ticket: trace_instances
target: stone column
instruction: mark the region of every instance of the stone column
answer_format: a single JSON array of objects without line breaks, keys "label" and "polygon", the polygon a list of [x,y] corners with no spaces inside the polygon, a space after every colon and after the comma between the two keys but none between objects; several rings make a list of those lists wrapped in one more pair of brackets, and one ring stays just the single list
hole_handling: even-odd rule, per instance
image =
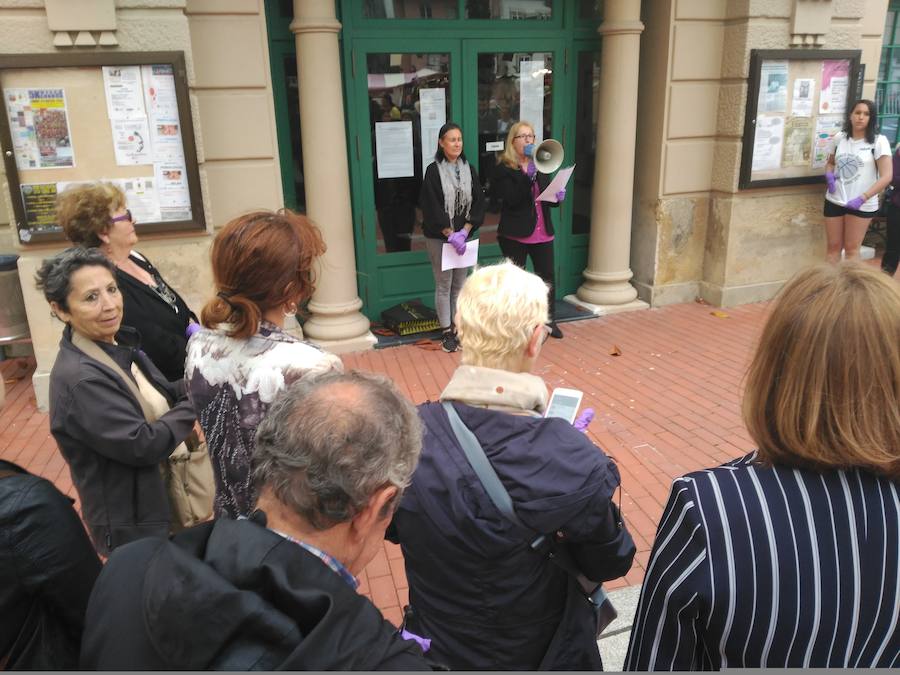
[{"label": "stone column", "polygon": [[591,212],[591,227],[588,266],[584,271],[584,282],[577,291],[577,303],[590,305],[597,314],[647,307],[646,303],[637,300],[637,291],[629,282],[633,275],[629,265],[630,253],[637,110],[640,35],[644,27],[640,20],[640,0],[605,0],[604,21],[597,31],[602,37],[596,153]]},{"label": "stone column", "polygon": [[294,0],[294,19],[290,25],[296,41],[301,126],[307,209],[307,215],[321,228],[328,250],[321,259],[317,272],[317,289],[309,305],[311,316],[303,326],[305,336],[333,352],[344,352],[370,348],[377,341],[369,330],[369,320],[359,311],[362,306],[357,290],[355,256],[338,37],[341,26],[335,15],[334,0]]}]

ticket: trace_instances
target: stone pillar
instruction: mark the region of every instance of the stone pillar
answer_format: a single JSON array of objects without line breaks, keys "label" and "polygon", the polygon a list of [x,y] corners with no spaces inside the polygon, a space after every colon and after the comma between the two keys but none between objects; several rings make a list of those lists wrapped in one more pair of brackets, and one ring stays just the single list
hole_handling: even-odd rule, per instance
[{"label": "stone pillar", "polygon": [[344,352],[370,348],[377,341],[369,330],[369,320],[359,311],[362,306],[357,289],[353,230],[338,38],[341,25],[336,18],[333,0],[294,0],[294,19],[291,24],[296,44],[307,214],[321,229],[328,248],[317,269],[317,289],[309,305],[311,316],[302,329],[309,339],[333,352]]},{"label": "stone pillar", "polygon": [[582,305],[588,304],[598,314],[648,307],[637,299],[637,291],[629,282],[633,275],[629,265],[630,254],[638,91],[639,41],[644,27],[640,20],[640,0],[605,0],[604,21],[597,30],[603,38],[598,96],[599,100],[594,180],[592,195],[590,243],[588,265],[584,272],[584,283],[578,288],[576,298],[566,298]]}]

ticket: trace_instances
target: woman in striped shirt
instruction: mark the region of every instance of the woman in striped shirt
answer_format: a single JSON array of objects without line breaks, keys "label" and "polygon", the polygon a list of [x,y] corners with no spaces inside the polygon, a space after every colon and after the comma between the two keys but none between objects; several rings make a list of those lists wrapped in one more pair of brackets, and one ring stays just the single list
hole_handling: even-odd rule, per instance
[{"label": "woman in striped shirt", "polygon": [[748,373],[743,403],[743,418],[759,450],[718,468],[692,473],[675,481],[657,533],[634,625],[625,666],[629,670],[704,670],[731,667],[897,667],[900,663],[900,331],[900,286],[878,271],[856,262],[802,271],[786,285],[775,304]]}]

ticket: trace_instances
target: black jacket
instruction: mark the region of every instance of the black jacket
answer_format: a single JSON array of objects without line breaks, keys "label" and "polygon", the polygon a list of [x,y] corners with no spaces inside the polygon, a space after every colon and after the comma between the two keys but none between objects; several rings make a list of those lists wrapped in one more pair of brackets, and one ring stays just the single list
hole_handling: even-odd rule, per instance
[{"label": "black jacket", "polygon": [[[123,298],[123,325],[135,328],[141,335],[143,350],[168,381],[183,379],[187,340],[185,332],[191,318],[195,317],[175,289],[169,286],[174,296],[176,309],[174,309],[151,288],[139,280],[117,268],[116,274],[118,285]],[[136,264],[152,275],[160,275],[157,269],[142,256],[133,254],[129,257]]]},{"label": "black jacket", "polygon": [[636,551],[628,531],[616,526],[617,512],[610,500],[620,481],[616,465],[583,435],[561,419],[534,418],[454,403],[463,422],[475,434],[512,500],[517,514],[530,530],[525,533],[498,512],[467,460],[439,403],[427,403],[418,407],[426,429],[421,457],[410,487],[405,492],[387,535],[403,547],[413,613],[407,624],[412,632],[433,640],[429,657],[455,669],[472,670],[594,670],[603,668],[595,639],[592,608],[569,574],[528,546],[537,533],[563,533],[579,570],[597,583],[626,574]]},{"label": "black jacket", "polygon": [[71,329],[67,326],[60,342],[60,350],[50,376],[50,430],[70,468],[73,482],[81,498],[83,517],[97,550],[104,555],[117,546],[143,536],[167,536],[170,525],[170,513],[167,496],[159,466],[190,433],[197,418],[185,392],[184,381],[169,383],[137,347],[140,338],[133,329],[123,326],[116,338],[118,345],[98,343],[129,376],[133,360],[173,407],[153,424],[146,422],[139,404],[123,381],[110,369],[81,352],[71,343]]},{"label": "black jacket", "polygon": [[92,670],[429,670],[418,645],[401,639],[374,606],[307,550],[254,522],[262,514],[255,514],[252,520],[221,519],[184,531],[170,541],[154,538],[132,543],[113,553],[89,601],[80,667]]},{"label": "black jacket", "polygon": [[[420,193],[420,207],[423,213],[423,233],[427,238],[447,240],[441,231],[445,228],[450,227],[450,219],[445,207],[442,187],[438,165],[436,160],[430,164],[426,170]],[[483,190],[475,167],[470,164],[472,177],[472,202],[468,221],[461,214],[454,217],[452,227],[454,231],[458,231],[464,227],[465,223],[470,222],[473,226],[469,234],[471,238],[484,221],[485,209],[485,199]]]},{"label": "black jacket", "polygon": [[12,670],[72,670],[76,668],[88,597],[101,568],[101,564],[69,499],[45,479],[30,474],[13,464],[0,460],[0,471],[13,473],[0,478],[0,663],[6,662],[5,668]]},{"label": "black jacket", "polygon": [[[526,237],[533,233],[536,223],[536,207],[531,187],[531,181],[525,173],[501,163],[497,167],[492,185],[493,195],[502,200],[498,232],[498,236]],[[547,233],[553,235],[554,229],[549,209],[559,204],[542,201],[541,206],[543,210],[544,222]],[[539,192],[543,192],[551,181],[551,176],[538,172],[536,176]]]}]

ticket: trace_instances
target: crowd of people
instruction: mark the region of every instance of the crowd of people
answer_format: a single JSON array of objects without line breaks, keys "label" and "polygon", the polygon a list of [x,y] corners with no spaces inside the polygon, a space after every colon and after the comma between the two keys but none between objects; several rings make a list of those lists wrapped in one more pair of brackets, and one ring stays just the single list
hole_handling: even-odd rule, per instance
[{"label": "crowd of people", "polygon": [[[210,253],[215,291],[198,318],[135,246],[135,224],[120,192],[108,185],[79,186],[60,196],[62,223],[74,246],[45,261],[36,278],[53,314],[66,324],[50,382],[50,425],[81,501],[81,518],[54,485],[9,463],[0,463],[0,577],[15,580],[0,588],[0,668],[23,669],[601,670],[597,642],[603,583],[627,573],[636,549],[615,499],[621,482],[616,463],[588,436],[586,425],[547,416],[548,387],[534,372],[548,336],[562,336],[553,320],[553,228],[548,203],[535,200],[548,182],[533,170],[533,127],[522,121],[511,126],[497,186],[508,205],[498,232],[506,261],[456,275],[434,264],[437,306],[447,351],[462,350],[459,364],[438,400],[414,407],[388,378],[344,369],[339,358],[285,332],[285,317],[298,314],[312,295],[325,243],[315,223],[290,211],[249,213],[218,230]],[[900,652],[900,285],[873,268],[851,260],[810,268],[788,281],[773,304],[747,374],[742,416],[757,449],[743,457],[675,480],[651,553],[625,664],[630,670],[701,670],[731,667],[897,667]],[[477,174],[464,158],[459,126],[446,124],[427,174],[426,237],[461,249],[481,221],[484,207]],[[194,438],[205,439],[216,489],[210,520],[183,530],[177,524],[161,464]],[[401,628],[393,627],[357,589],[359,575],[387,538],[402,547],[411,598]],[[826,206],[827,232],[852,249],[869,187],[829,215],[850,190],[833,177]],[[849,115],[847,137],[834,143],[838,166],[846,143],[876,143],[865,135],[871,118],[858,104]],[[890,164],[880,146],[863,154],[883,183]],[[538,274],[523,269],[529,255]]]}]

